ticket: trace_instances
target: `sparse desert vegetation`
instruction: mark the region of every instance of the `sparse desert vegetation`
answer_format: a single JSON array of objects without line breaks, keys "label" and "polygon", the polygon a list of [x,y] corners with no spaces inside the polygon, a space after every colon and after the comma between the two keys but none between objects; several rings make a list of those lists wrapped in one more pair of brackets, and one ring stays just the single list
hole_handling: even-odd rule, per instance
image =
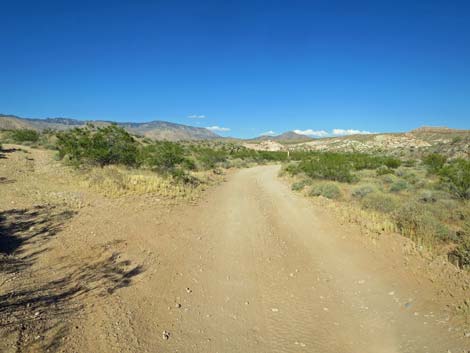
[{"label": "sparse desert vegetation", "polygon": [[58,160],[76,170],[85,180],[85,184],[107,195],[117,196],[131,194],[154,193],[163,197],[194,198],[209,184],[222,178],[222,170],[227,169],[245,167],[261,163],[287,161],[287,152],[254,151],[234,143],[213,141],[157,141],[131,134],[122,127],[111,124],[100,126],[88,124],[83,127],[57,131],[50,129],[39,131],[29,129],[7,130],[0,131],[0,137],[3,142],[23,145],[35,148],[44,148],[54,150]]},{"label": "sparse desert vegetation", "polygon": [[329,199],[334,199],[353,213],[360,213],[359,221],[375,231],[396,231],[413,240],[418,244],[439,253],[445,252],[451,261],[457,265],[466,268],[470,266],[469,255],[470,191],[470,161],[461,158],[449,159],[444,155],[433,153],[424,156],[419,160],[403,160],[385,155],[341,152],[314,152],[306,155],[299,161],[288,164],[283,168],[283,172],[295,177],[292,186],[292,190],[304,190],[308,196],[322,196]]},{"label": "sparse desert vegetation", "polygon": [[[319,311],[331,316],[340,307],[338,318],[348,309],[355,313],[356,299],[365,300],[379,307],[378,316],[390,308],[390,299],[399,303],[394,312],[407,326],[401,337],[408,337],[408,327],[417,317],[407,313],[400,300],[412,297],[429,304],[416,310],[432,311],[436,318],[430,321],[437,327],[451,317],[453,327],[466,327],[468,304],[465,300],[470,283],[466,270],[470,260],[470,233],[468,199],[468,160],[434,152],[415,157],[375,152],[312,151],[299,149],[270,151],[247,148],[236,141],[157,141],[128,132],[121,126],[109,124],[54,131],[8,130],[0,131],[1,204],[0,231],[6,234],[0,249],[1,296],[5,299],[0,311],[7,314],[0,318],[0,331],[5,338],[0,346],[17,351],[46,351],[53,346],[72,353],[76,347],[87,347],[97,331],[106,338],[104,346],[95,351],[107,351],[110,337],[115,337],[117,322],[126,341],[113,343],[115,347],[131,346],[134,333],[161,325],[165,339],[146,332],[162,351],[179,332],[190,332],[208,317],[183,308],[199,305],[214,311],[218,325],[227,325],[226,317],[217,318],[217,309],[228,304],[210,291],[216,278],[226,293],[237,293],[241,281],[237,278],[235,288],[228,277],[250,278],[249,283],[261,284],[284,297],[267,314],[283,315],[284,311],[295,312],[305,323],[314,318],[315,309],[306,313],[291,304],[291,290],[309,299],[314,287],[323,298],[333,298]],[[415,255],[420,248],[446,255],[456,267],[445,261],[435,262]],[[243,308],[257,311],[262,316],[266,310],[248,299],[257,297],[257,292],[246,294],[243,288]],[[376,272],[376,276],[388,284],[383,285],[349,265],[349,261]],[[460,347],[466,331],[448,331],[449,341]],[[277,177],[280,167],[292,182],[291,189],[307,196],[296,195]],[[320,274],[312,272],[312,262],[322,260]],[[180,322],[170,326],[175,313],[184,313]],[[340,279],[341,291],[331,286],[331,278]],[[368,249],[369,239],[364,234],[373,234],[374,249]],[[371,290],[370,295],[357,290],[358,285]],[[96,322],[111,323],[111,327],[97,327]],[[236,312],[241,307],[234,301],[230,309]],[[236,258],[237,269],[234,273],[231,259]],[[343,297],[343,288],[352,295]],[[431,264],[438,267],[425,270]],[[149,300],[159,304],[149,306]],[[406,285],[400,284],[405,275]]]},{"label": "sparse desert vegetation", "polygon": [[77,169],[83,175],[87,186],[111,196],[152,193],[165,197],[194,198],[214,180],[221,180],[222,169],[244,167],[273,162],[284,163],[283,172],[295,177],[292,186],[292,190],[301,191],[312,197],[319,196],[339,202],[355,212],[362,211],[361,221],[375,230],[395,231],[438,253],[446,252],[452,262],[462,267],[469,267],[469,235],[470,161],[462,158],[453,158],[434,152],[423,155],[419,158],[407,158],[384,153],[326,152],[295,149],[288,154],[284,151],[269,151],[250,149],[234,142],[214,141],[156,141],[132,135],[118,125],[95,126],[90,124],[84,127],[59,131],[47,130],[40,132],[24,129],[1,132],[2,140],[34,147],[55,149],[59,160]]}]

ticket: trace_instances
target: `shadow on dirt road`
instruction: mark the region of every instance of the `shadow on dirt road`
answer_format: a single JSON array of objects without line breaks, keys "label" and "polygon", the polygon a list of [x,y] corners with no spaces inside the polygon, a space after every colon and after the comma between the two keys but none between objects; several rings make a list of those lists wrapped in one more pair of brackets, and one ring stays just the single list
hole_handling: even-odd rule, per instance
[{"label": "shadow on dirt road", "polygon": [[97,299],[112,295],[116,290],[131,285],[133,277],[143,272],[143,266],[132,265],[130,261],[120,259],[120,253],[111,253],[103,248],[95,254],[91,253],[87,261],[64,257],[60,262],[51,264],[46,268],[37,268],[33,266],[38,259],[48,251],[49,241],[61,231],[66,223],[74,216],[74,212],[67,210],[60,210],[47,206],[40,206],[29,209],[12,209],[0,213],[0,333],[9,346],[0,348],[18,352],[41,351],[53,352],[58,349],[73,326],[73,318],[84,308],[83,301],[85,297],[93,297]]}]

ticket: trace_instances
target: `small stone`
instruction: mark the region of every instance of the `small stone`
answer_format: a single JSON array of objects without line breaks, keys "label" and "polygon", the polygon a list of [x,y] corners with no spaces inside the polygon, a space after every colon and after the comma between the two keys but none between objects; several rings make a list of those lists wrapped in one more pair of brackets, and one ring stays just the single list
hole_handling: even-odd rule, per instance
[{"label": "small stone", "polygon": [[187,286],[186,291],[187,293],[191,293],[193,291],[188,287]]},{"label": "small stone", "polygon": [[168,340],[170,338],[170,334],[169,332],[165,330],[165,331],[162,332],[162,337],[164,340]]},{"label": "small stone", "polygon": [[330,310],[326,307],[324,307],[323,309],[324,311],[328,311]]},{"label": "small stone", "polygon": [[274,312],[279,312],[279,309],[277,308],[272,308],[271,311]]},{"label": "small stone", "polygon": [[464,337],[469,338],[470,338],[470,332],[466,332],[465,334],[464,332]]},{"label": "small stone", "polygon": [[392,296],[396,293],[393,291],[392,291],[387,294],[391,296]]},{"label": "small stone", "polygon": [[183,306],[179,303],[176,303],[175,306],[176,308],[180,308]]}]

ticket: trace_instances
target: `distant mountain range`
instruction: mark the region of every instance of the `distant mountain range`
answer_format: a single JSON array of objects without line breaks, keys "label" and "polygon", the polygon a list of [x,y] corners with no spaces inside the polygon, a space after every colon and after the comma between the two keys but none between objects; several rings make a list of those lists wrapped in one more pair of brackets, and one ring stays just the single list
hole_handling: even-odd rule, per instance
[{"label": "distant mountain range", "polygon": [[[133,134],[142,136],[157,140],[168,140],[172,141],[181,140],[197,140],[218,139],[222,137],[205,128],[191,126],[163,121],[153,121],[142,123],[115,123]],[[114,122],[98,120],[92,121],[87,121],[65,118],[29,119],[11,115],[6,115],[0,114],[0,130],[31,129],[40,131],[45,129],[64,130],[79,127],[83,127],[88,123],[92,123],[97,126],[104,126],[112,124]]]},{"label": "distant mountain range", "polygon": [[312,141],[314,139],[313,138],[305,135],[299,134],[293,131],[288,131],[278,135],[264,135],[251,139],[253,141],[266,141],[270,140],[271,141],[282,142],[291,143]]},{"label": "distant mountain range", "polygon": [[[225,138],[205,128],[191,126],[163,121],[152,121],[143,123],[121,122],[115,123],[131,133],[157,140],[168,140],[172,141],[185,140],[198,140],[221,139]],[[91,123],[97,126],[105,126],[113,123],[112,121],[98,120],[91,120],[87,121],[61,117],[40,119],[26,118],[10,115],[0,114],[0,130],[31,129],[40,131],[45,129],[64,130],[79,127],[84,127],[87,123]],[[298,143],[311,141],[314,139],[305,135],[298,134],[293,131],[289,131],[278,135],[264,135],[248,140],[253,142],[270,141],[274,141],[282,143]],[[240,139],[228,138],[235,141]]]},{"label": "distant mountain range", "polygon": [[[470,130],[460,130],[443,127],[423,127],[404,133],[363,134],[322,138],[314,138],[289,131],[275,136],[267,135],[245,140],[222,137],[205,128],[191,126],[163,121],[152,121],[143,123],[116,123],[133,134],[157,140],[167,140],[171,141],[186,140],[212,140],[221,139],[237,143],[241,142],[248,147],[261,150],[283,150],[302,149],[313,150],[346,151],[398,150],[423,149],[439,152],[444,152],[449,155],[470,157]],[[65,118],[29,119],[11,115],[0,115],[0,130],[31,129],[40,131],[45,129],[62,130],[86,126],[87,123],[92,123],[96,126],[106,126],[114,122],[101,120],[88,121]]]}]

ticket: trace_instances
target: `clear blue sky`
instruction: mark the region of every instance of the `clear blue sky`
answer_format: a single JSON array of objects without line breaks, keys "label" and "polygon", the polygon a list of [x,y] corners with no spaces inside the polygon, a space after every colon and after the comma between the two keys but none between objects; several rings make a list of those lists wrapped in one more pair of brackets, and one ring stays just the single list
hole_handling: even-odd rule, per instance
[{"label": "clear blue sky", "polygon": [[[193,125],[231,128],[223,134],[244,137],[254,136],[266,131],[307,130],[355,129],[369,131],[403,131],[423,125],[445,125],[458,128],[470,128],[470,1],[391,1],[257,1],[177,1],[42,1],[0,0],[1,25],[0,36],[0,112],[29,117],[62,116],[83,119],[101,119],[123,121],[165,120]],[[197,119],[188,116],[205,116]]]}]

